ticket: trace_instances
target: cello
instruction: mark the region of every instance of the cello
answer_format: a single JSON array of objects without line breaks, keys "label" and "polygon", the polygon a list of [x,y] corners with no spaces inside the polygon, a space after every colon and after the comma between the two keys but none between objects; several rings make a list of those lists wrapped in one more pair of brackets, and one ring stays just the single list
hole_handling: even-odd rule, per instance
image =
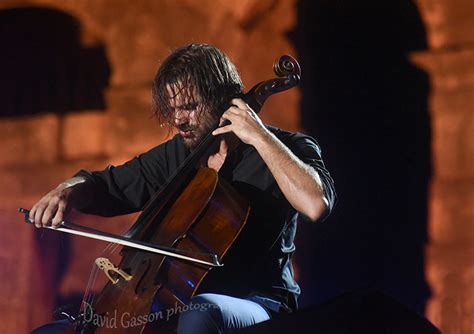
[{"label": "cello", "polygon": [[[72,322],[70,333],[142,333],[148,323],[159,323],[162,332],[173,331],[173,322],[163,321],[163,311],[188,305],[209,271],[214,267],[222,266],[221,260],[238,236],[245,224],[251,209],[247,201],[212,169],[200,166],[203,159],[214,148],[218,141],[211,133],[220,125],[216,124],[192,152],[169,180],[149,201],[136,222],[124,236],[116,236],[64,222],[58,230],[65,232],[111,241],[125,246],[121,251],[122,258],[118,266],[114,266],[108,259],[101,257],[96,260],[97,266],[104,271],[109,280],[98,295],[93,299],[84,300],[81,312]],[[277,78],[261,82],[241,97],[257,114],[269,96],[296,86],[300,81],[301,70],[297,61],[290,56],[284,55],[273,65]],[[127,318],[127,322],[113,325],[102,321],[112,314],[121,319]],[[20,209],[25,215],[25,221],[29,223],[28,210]],[[150,313],[152,306],[154,311]]]}]

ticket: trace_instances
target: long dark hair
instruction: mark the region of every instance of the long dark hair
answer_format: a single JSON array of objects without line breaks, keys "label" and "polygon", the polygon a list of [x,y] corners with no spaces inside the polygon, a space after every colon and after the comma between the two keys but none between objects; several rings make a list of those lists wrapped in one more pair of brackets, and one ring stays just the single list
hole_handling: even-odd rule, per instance
[{"label": "long dark hair", "polygon": [[[207,110],[216,114],[223,111],[231,99],[241,95],[243,91],[243,85],[235,66],[223,52],[212,45],[200,44],[191,44],[177,49],[168,56],[159,68],[154,80],[152,90],[152,110],[154,114],[162,124],[172,125],[173,117],[173,109],[170,105],[170,99],[179,94],[187,94],[191,101],[194,94],[198,94],[201,100],[199,110]],[[173,95],[168,94],[167,85],[171,88]]]}]

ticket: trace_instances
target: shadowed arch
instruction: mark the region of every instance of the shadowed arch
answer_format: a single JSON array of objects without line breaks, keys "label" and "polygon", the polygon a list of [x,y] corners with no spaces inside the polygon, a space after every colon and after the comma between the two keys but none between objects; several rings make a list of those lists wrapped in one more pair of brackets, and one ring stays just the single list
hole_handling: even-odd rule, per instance
[{"label": "shadowed arch", "polygon": [[23,116],[46,112],[63,113],[69,111],[92,110],[101,110],[105,109],[103,92],[108,84],[110,71],[103,44],[92,47],[83,47],[80,42],[80,26],[78,21],[73,17],[63,12],[53,9],[37,7],[23,7],[3,10],[0,11],[0,44],[2,51],[0,55],[0,117],[8,117]]}]

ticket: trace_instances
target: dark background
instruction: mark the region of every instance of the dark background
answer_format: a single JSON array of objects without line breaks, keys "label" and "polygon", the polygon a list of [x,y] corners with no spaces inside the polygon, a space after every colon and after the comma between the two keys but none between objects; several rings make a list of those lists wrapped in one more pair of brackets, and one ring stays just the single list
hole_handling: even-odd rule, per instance
[{"label": "dark background", "polygon": [[382,2],[360,1],[316,1],[299,1],[297,28],[289,34],[296,45],[303,69],[301,110],[303,127],[319,141],[323,151],[323,157],[334,179],[339,199],[333,214],[326,222],[312,226],[300,225],[297,259],[302,271],[301,283],[304,293],[300,300],[302,305],[321,302],[349,290],[360,288],[376,288],[392,296],[412,309],[422,313],[430,293],[424,274],[424,249],[427,239],[427,193],[431,170],[430,151],[430,123],[427,106],[430,88],[428,75],[408,61],[408,52],[426,49],[426,32],[415,5],[409,1]]}]

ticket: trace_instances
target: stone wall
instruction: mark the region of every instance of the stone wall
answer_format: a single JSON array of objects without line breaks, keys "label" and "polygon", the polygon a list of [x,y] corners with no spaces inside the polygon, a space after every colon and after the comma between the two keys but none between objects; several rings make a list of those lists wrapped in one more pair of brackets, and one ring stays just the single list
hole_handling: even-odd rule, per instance
[{"label": "stone wall", "polygon": [[473,315],[474,311],[474,258],[474,210],[472,205],[474,198],[474,52],[473,44],[474,38],[474,2],[467,0],[417,0],[420,11],[427,27],[429,47],[429,51],[413,55],[413,60],[430,73],[432,89],[430,100],[433,136],[432,145],[434,171],[430,194],[429,229],[430,240],[426,255],[426,273],[433,293],[427,308],[427,317],[445,333],[471,333],[474,329]]}]

